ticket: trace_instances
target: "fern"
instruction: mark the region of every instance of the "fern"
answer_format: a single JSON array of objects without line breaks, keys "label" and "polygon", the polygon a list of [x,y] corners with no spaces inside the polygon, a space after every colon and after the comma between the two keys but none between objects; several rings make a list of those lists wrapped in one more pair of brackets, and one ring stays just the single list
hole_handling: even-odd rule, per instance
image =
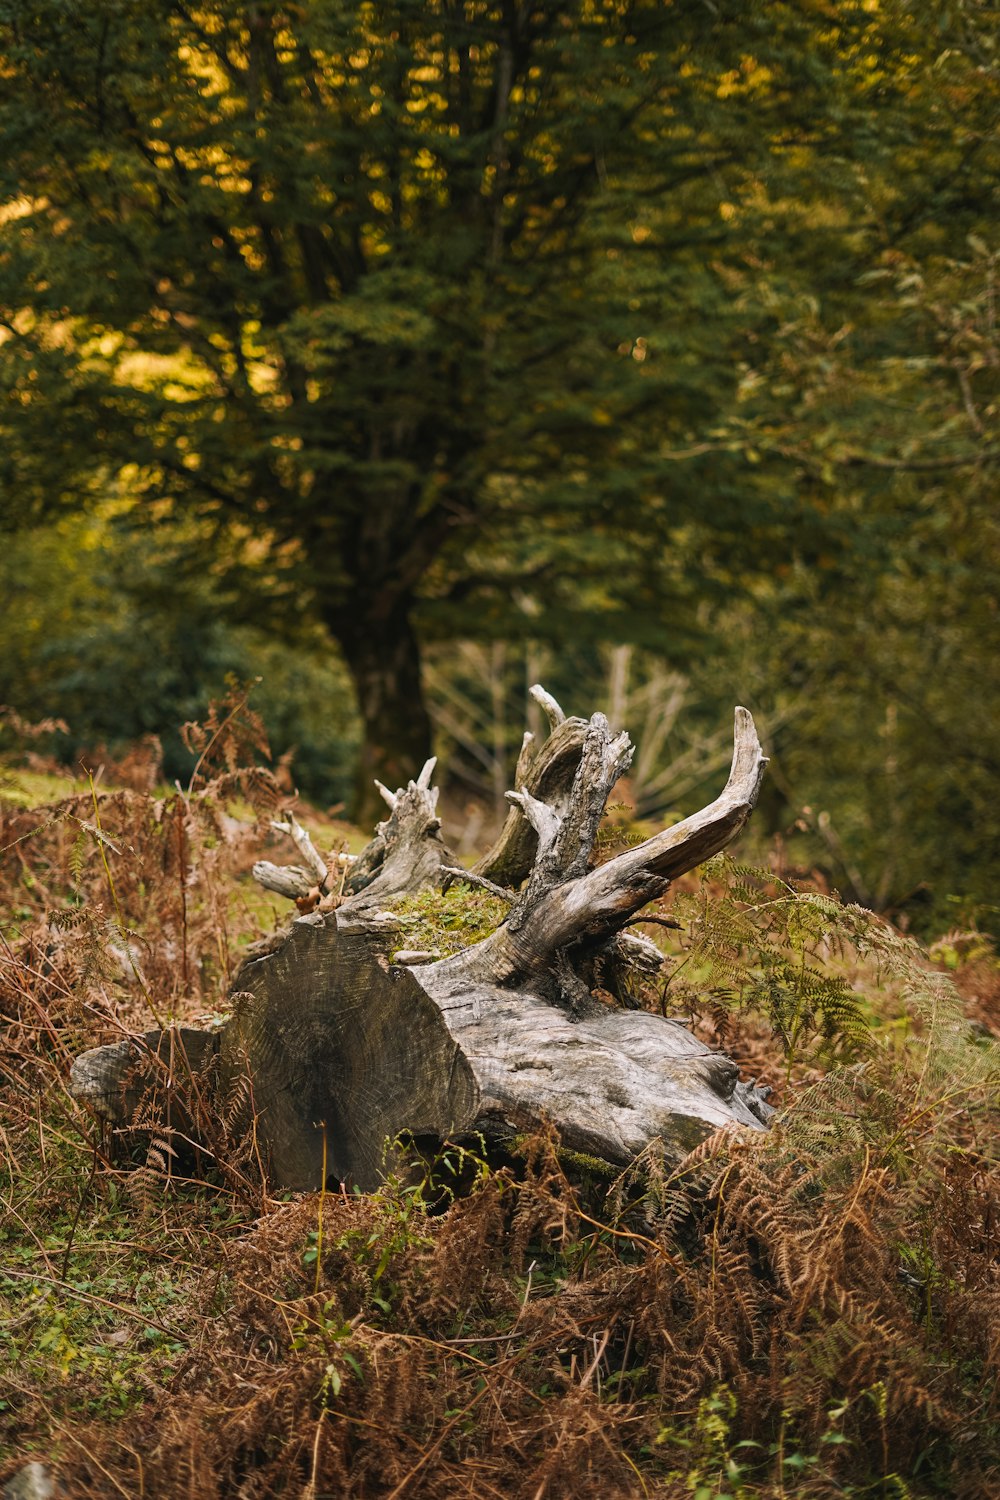
[{"label": "fern", "polygon": [[905,1045],[921,1045],[928,1069],[936,1073],[956,1067],[955,1047],[966,1070],[976,1068],[966,1046],[968,1031],[961,1000],[947,976],[934,971],[917,945],[870,912],[811,889],[799,889],[768,871],[720,855],[705,865],[699,889],[680,891],[671,905],[672,916],[681,920],[682,932],[661,1002],[704,1009],[706,994],[715,1013],[725,1006],[738,1013],[756,1012],[765,1016],[782,1042],[786,1055],[786,1078],[802,1057],[847,1062],[869,1055],[887,1036],[885,1007],[873,1005],[871,973],[902,1021],[909,1015],[913,1023]]}]

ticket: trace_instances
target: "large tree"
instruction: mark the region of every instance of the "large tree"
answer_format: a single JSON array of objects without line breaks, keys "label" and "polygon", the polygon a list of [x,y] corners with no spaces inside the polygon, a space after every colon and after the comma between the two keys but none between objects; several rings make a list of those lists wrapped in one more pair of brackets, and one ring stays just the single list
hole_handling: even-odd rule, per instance
[{"label": "large tree", "polygon": [[746,294],[762,265],[795,276],[842,251],[851,214],[817,204],[858,199],[857,160],[878,164],[890,149],[868,125],[886,91],[896,39],[870,7],[647,0],[402,0],[291,5],[122,0],[91,6],[59,0],[3,0],[4,85],[0,116],[0,175],[6,216],[0,299],[7,328],[2,512],[19,523],[120,487],[143,522],[180,513],[207,566],[228,569],[234,602],[290,624],[304,613],[319,615],[344,652],[366,729],[362,776],[400,785],[424,757],[430,732],[420,687],[418,635],[472,620],[482,630],[581,628],[677,646],[692,605],[782,544],[795,517],[794,488],[762,472],[731,427],[719,443],[749,351],[771,332],[775,313]]},{"label": "large tree", "polygon": [[[758,280],[780,312],[781,329],[750,356],[744,378],[743,429],[766,465],[788,463],[800,493],[809,495],[851,545],[823,548],[811,565],[794,566],[764,589],[777,617],[771,631],[757,633],[753,647],[776,692],[798,696],[797,712],[772,742],[772,776],[812,834],[812,849],[845,893],[928,926],[983,921],[997,931],[1000,822],[996,801],[1000,544],[997,490],[1000,461],[1000,342],[996,306],[1000,253],[1000,9],[986,0],[964,0],[950,7],[879,7],[889,45],[873,70],[873,123],[886,152],[879,169],[868,171],[859,213],[848,224],[836,263],[813,271],[810,297],[775,264]],[[795,235],[802,217],[777,204]]]}]

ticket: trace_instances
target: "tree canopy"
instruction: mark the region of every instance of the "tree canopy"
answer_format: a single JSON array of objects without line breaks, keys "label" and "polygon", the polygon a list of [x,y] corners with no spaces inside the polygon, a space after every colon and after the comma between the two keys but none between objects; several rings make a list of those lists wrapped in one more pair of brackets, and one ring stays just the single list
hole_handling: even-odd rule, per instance
[{"label": "tree canopy", "polygon": [[0,515],[17,525],[112,499],[211,576],[218,608],[293,636],[301,620],[321,620],[344,653],[363,717],[362,782],[403,780],[429,748],[419,643],[457,635],[642,642],[674,660],[695,658],[736,599],[780,617],[805,602],[816,620],[838,619],[847,599],[891,596],[884,579],[927,562],[916,542],[946,479],[980,481],[996,458],[991,387],[989,201],[997,180],[995,6],[968,0],[932,17],[907,4],[707,5],[701,0],[580,0],[554,5],[482,0],[295,6],[4,0],[0,168],[5,395]]}]

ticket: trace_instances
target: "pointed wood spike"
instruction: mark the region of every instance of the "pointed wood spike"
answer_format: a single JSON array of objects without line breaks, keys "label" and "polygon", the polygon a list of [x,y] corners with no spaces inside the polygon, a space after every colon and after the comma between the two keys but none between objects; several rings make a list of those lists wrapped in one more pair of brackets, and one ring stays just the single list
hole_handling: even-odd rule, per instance
[{"label": "pointed wood spike", "polygon": [[425,763],[420,773],[416,784],[419,789],[426,790],[430,787],[431,781],[437,762],[437,756],[432,756]]},{"label": "pointed wood spike", "polygon": [[544,710],[549,722],[550,730],[554,730],[565,721],[566,715],[554,697],[550,694],[539,684],[535,684],[529,690],[529,696]]},{"label": "pointed wood spike", "polygon": [[251,869],[254,880],[264,888],[290,900],[294,900],[306,896],[318,883],[316,876],[313,872],[298,866],[277,866],[269,861],[256,861]]},{"label": "pointed wood spike", "polygon": [[[286,820],[272,820],[271,826],[276,831],[290,838],[303,860],[307,871],[312,873],[312,883],[323,885],[329,875],[326,862],[316,849],[307,830],[298,822],[293,811],[289,810]],[[262,862],[269,871],[275,867]],[[280,889],[270,884],[269,889]],[[267,881],[260,882],[267,885]]]},{"label": "pointed wood spike", "polygon": [[492,895],[510,902],[514,897],[514,892],[460,866],[441,866],[441,874],[462,881],[485,890]]},{"label": "pointed wood spike", "polygon": [[727,784],[727,791],[755,778],[759,779],[759,775],[768,761],[768,757],[764,756],[752,715],[746,708],[737,705],[734,716],[734,751],[730,775]]},{"label": "pointed wood spike", "polygon": [[558,835],[562,823],[557,813],[546,803],[540,801],[526,791],[518,792],[508,791],[505,795],[508,801],[520,807],[527,819],[538,835],[539,845],[539,857],[548,851]]},{"label": "pointed wood spike", "polygon": [[628,732],[622,730],[610,744],[608,755],[611,762],[618,762],[627,754],[631,763],[631,755],[634,749]]},{"label": "pointed wood spike", "polygon": [[391,810],[395,810],[398,796],[376,778],[374,783],[381,796]]}]

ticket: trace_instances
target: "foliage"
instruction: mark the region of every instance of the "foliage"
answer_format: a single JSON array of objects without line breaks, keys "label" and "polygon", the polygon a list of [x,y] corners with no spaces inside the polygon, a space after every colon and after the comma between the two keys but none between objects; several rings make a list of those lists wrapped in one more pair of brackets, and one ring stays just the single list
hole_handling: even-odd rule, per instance
[{"label": "foliage", "polygon": [[805,1039],[808,1051],[841,1049],[849,1056],[868,1042],[871,1018],[860,995],[853,990],[843,974],[832,971],[835,953],[848,940],[854,949],[868,955],[885,942],[883,925],[859,907],[846,908],[818,891],[798,890],[768,870],[737,864],[720,855],[705,867],[717,883],[696,892],[682,894],[671,904],[671,914],[685,932],[686,941],[664,984],[661,1003],[674,1009],[683,1005],[685,996],[708,990],[725,1027],[724,1011],[728,1005],[765,1015],[785,1049],[790,1070]]},{"label": "foliage", "polygon": [[[57,703],[73,729],[72,751],[158,733],[171,777],[181,769],[172,726],[200,714],[229,671],[260,676],[277,754],[298,744],[297,776],[313,796],[342,797],[358,736],[344,683],[349,672],[361,714],[363,822],[374,821],[373,775],[398,786],[429,752],[419,657],[430,643],[437,737],[453,750],[454,687],[468,698],[468,664],[443,649],[465,634],[508,653],[507,677],[550,647],[554,690],[592,682],[609,644],[643,642],[648,679],[680,663],[693,685],[694,740],[710,739],[736,696],[767,725],[773,777],[762,813],[848,896],[928,929],[940,927],[952,896],[996,926],[996,618],[997,9],[992,3],[767,6],[638,3],[316,5],[295,10],[230,4],[87,7],[8,0],[0,8],[6,74],[0,121],[2,416],[0,514],[9,529],[65,518],[4,551],[0,695],[31,717]],[[471,766],[498,802],[519,706],[496,723],[493,761]],[[644,766],[642,815],[692,791],[667,764]],[[322,666],[333,632],[346,662]]]},{"label": "foliage", "polygon": [[[855,494],[841,496],[835,475],[914,376],[881,298],[875,272],[904,280],[984,231],[978,190],[994,180],[992,6],[967,0],[931,22],[907,4],[755,7],[611,0],[546,7],[504,3],[277,6],[121,4],[93,13],[52,0],[6,0],[0,11],[6,63],[0,158],[6,245],[0,268],[5,340],[3,515],[8,526],[113,498],[142,526],[182,516],[190,555],[219,569],[226,600],[251,598],[261,618],[319,617],[341,645],[364,719],[366,772],[398,786],[428,750],[416,635],[642,641],[675,660],[703,652],[721,599],[796,562],[828,580],[882,554]],[[923,404],[882,432],[895,455],[927,427]],[[923,369],[932,406],[950,377],[950,355]],[[859,379],[839,380],[848,328]],[[977,358],[957,323],[950,353]],[[964,463],[966,442],[952,435],[946,451]]]},{"label": "foliage", "polygon": [[233,609],[216,578],[187,561],[182,536],[165,528],[146,538],[123,534],[120,513],[106,512],[90,517],[73,517],[7,539],[0,561],[0,589],[10,605],[4,617],[0,658],[0,699],[30,718],[43,713],[48,703],[59,702],[65,723],[65,735],[48,740],[43,747],[69,767],[115,760],[142,736],[157,735],[162,752],[161,775],[168,783],[189,777],[192,765],[175,726],[201,717],[231,675],[248,682],[260,678],[253,700],[268,720],[275,757],[292,756],[294,783],[315,800],[331,803],[348,796],[357,738],[356,712],[348,677],[326,641],[299,625],[287,641],[264,633],[252,623],[233,623],[225,617]]},{"label": "foliage", "polygon": [[[780,614],[772,635],[754,639],[766,699],[797,697],[797,706],[775,738],[775,772],[794,816],[804,816],[811,858],[822,860],[838,885],[857,899],[929,927],[948,920],[946,898],[964,897],[968,906],[992,906],[997,877],[995,780],[996,604],[1000,558],[995,502],[998,345],[996,314],[997,253],[976,232],[983,203],[971,182],[960,178],[937,187],[961,198],[949,236],[932,216],[923,217],[902,243],[875,245],[852,266],[868,294],[865,320],[841,325],[844,308],[836,302],[789,314],[788,339],[778,357],[754,369],[747,406],[759,440],[788,453],[792,427],[774,417],[774,396],[797,394],[794,458],[803,483],[824,492],[851,529],[855,556],[815,568],[804,557],[770,597]],[[963,106],[983,127],[970,161],[995,162],[996,142],[983,117],[995,110],[996,70],[980,69],[966,78]]]},{"label": "foliage", "polygon": [[[327,1192],[278,1198],[221,1129],[197,1181],[154,1137],[108,1139],[63,1091],[69,1056],[160,1013],[191,1018],[219,1005],[225,973],[216,956],[262,928],[237,899],[243,834],[221,815],[224,796],[254,796],[264,816],[274,804],[262,771],[236,763],[261,735],[257,723],[231,735],[238,697],[195,736],[209,753],[195,786],[166,806],[146,793],[106,791],[14,817],[2,835],[4,892],[24,907],[19,930],[0,950],[3,1107],[4,1366],[0,1378],[2,1474],[41,1451],[69,1494],[230,1495],[251,1482],[260,1494],[583,1495],[733,1496],[742,1500],[869,1495],[986,1499],[998,1485],[997,1078],[1000,972],[988,941],[954,934],[936,971],[914,943],[869,914],[728,860],[707,871],[708,894],[688,880],[670,903],[671,997],[698,1008],[704,1035],[725,1018],[733,1053],[774,1084],[781,1114],[769,1134],[712,1136],[670,1173],[653,1151],[613,1182],[566,1162],[546,1133],[519,1142],[509,1161],[484,1160],[478,1142],[445,1143],[372,1195]],[[499,918],[494,899],[455,889],[404,909],[406,942],[472,940]],[[818,975],[815,1024],[775,1034],[756,1011],[769,976],[791,986],[797,962]],[[834,997],[851,995],[865,1018],[865,1033],[838,1035]],[[970,986],[980,1030],[968,1025],[952,976]],[[187,984],[179,979],[186,902]]]}]

